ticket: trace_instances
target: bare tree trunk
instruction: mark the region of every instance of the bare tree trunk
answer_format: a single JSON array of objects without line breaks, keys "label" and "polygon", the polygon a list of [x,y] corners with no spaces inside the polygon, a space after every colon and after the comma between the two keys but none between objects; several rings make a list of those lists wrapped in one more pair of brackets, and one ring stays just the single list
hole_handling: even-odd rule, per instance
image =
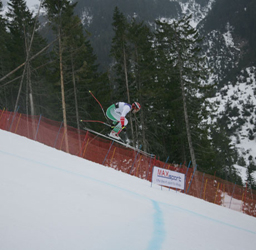
[{"label": "bare tree trunk", "polygon": [[[124,66],[125,82],[126,83],[127,97],[128,103],[131,103],[130,98],[129,90],[128,77],[127,65],[126,60],[126,56],[125,49],[123,46],[123,52]],[[135,147],[135,139],[133,127],[132,116],[130,116],[130,120],[132,135],[133,146]]]},{"label": "bare tree trunk", "polygon": [[[179,66],[180,82],[182,93],[183,106],[184,112],[184,116],[186,128],[187,136],[189,147],[192,164],[192,167],[195,168],[197,167],[196,159],[194,150],[192,142],[190,127],[188,116],[186,98],[185,93],[185,89],[183,77],[183,72],[181,60],[179,54]],[[197,197],[199,197],[198,180],[198,176],[196,171],[195,174],[195,178],[194,176],[195,182],[195,184],[197,193]]]},{"label": "bare tree trunk", "polygon": [[123,48],[123,51],[124,65],[125,81],[126,84],[127,96],[128,103],[130,103],[130,97],[129,90],[128,77],[127,66],[126,61],[126,57],[125,48]]},{"label": "bare tree trunk", "polygon": [[185,90],[183,78],[182,66],[180,58],[179,59],[179,66],[180,82],[182,93],[183,108],[184,112],[184,116],[186,128],[187,136],[189,147],[191,158],[192,163],[193,167],[196,167],[196,160],[194,150],[192,143],[190,127],[187,110],[187,105],[186,101]]},{"label": "bare tree trunk", "polygon": [[[30,65],[28,61],[27,66],[27,83],[28,93],[27,91],[28,96],[27,96],[29,104],[30,104],[30,112],[32,120],[32,128],[33,138],[34,138],[36,133],[35,116],[34,118],[35,114],[34,107],[33,96],[32,89],[31,76]],[[27,114],[28,116],[29,112],[27,109]]]},{"label": "bare tree trunk", "polygon": [[61,90],[62,102],[63,118],[64,130],[65,144],[66,148],[66,152],[69,153],[68,137],[67,132],[67,126],[66,111],[65,98],[64,83],[63,70],[62,53],[62,48],[61,37],[60,26],[59,29],[59,50],[60,68],[60,72]]},{"label": "bare tree trunk", "polygon": [[81,150],[81,142],[80,129],[80,125],[79,121],[80,121],[78,108],[77,93],[76,83],[75,74],[74,64],[73,55],[71,51],[71,56],[72,72],[72,78],[74,89],[75,106],[76,114],[76,119],[78,132],[79,146],[79,150]]},{"label": "bare tree trunk", "polygon": [[186,102],[184,86],[183,80],[181,80],[182,97],[183,101],[184,116],[186,127],[187,136],[189,147],[191,158],[192,164],[194,168],[197,164],[196,165],[196,160],[194,150],[192,143],[190,127],[189,122],[187,110],[187,106]]},{"label": "bare tree trunk", "polygon": [[[144,113],[142,108],[139,113],[140,119],[140,124],[142,128],[142,143],[144,151],[146,151],[147,153],[148,148],[146,139],[145,130]],[[137,69],[136,79],[137,87],[139,91],[139,98],[140,104],[143,104],[142,99],[142,95],[140,90],[142,89],[141,84],[141,80],[140,73]],[[137,65],[139,64],[138,53],[137,47],[135,44],[135,49],[136,61]],[[136,140],[139,141],[137,129],[136,130]],[[137,127],[137,121],[136,124],[136,129]]]},{"label": "bare tree trunk", "polygon": [[[34,37],[36,26],[36,21],[35,21],[32,34],[31,40],[30,40],[28,48],[27,47],[26,37],[26,33],[25,26],[24,27],[25,46],[27,49],[26,54],[26,60],[24,64],[25,66],[23,72],[21,81],[19,89],[18,95],[15,106],[14,111],[17,109],[20,96],[20,94],[22,86],[26,68],[28,68],[29,58],[30,53]],[[42,2],[40,2],[36,19],[37,19],[39,15]],[[9,74],[8,74],[4,78],[0,79],[0,81],[6,78],[10,73]],[[18,68],[21,67],[20,65]],[[14,71],[15,72],[17,69]]]}]

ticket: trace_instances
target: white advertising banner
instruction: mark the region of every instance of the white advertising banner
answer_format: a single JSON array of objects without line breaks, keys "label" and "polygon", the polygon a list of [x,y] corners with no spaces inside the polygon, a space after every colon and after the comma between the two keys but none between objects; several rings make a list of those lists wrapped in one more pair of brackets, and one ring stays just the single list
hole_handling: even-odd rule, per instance
[{"label": "white advertising banner", "polygon": [[177,172],[165,169],[164,169],[154,166],[152,178],[152,183],[154,183],[162,186],[166,186],[174,188],[176,188],[184,190],[185,179],[185,175],[182,173]]}]

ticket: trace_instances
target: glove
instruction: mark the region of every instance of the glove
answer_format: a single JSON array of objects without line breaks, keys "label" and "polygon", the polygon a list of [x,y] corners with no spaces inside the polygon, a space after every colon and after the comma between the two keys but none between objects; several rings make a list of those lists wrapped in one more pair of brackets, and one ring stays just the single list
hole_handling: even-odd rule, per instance
[{"label": "glove", "polygon": [[124,126],[122,126],[122,131],[126,132],[126,127]]}]

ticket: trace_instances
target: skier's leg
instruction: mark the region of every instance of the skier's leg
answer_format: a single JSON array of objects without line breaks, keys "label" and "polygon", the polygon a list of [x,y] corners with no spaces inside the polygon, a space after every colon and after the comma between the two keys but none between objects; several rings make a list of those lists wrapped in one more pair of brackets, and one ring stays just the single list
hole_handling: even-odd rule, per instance
[{"label": "skier's leg", "polygon": [[[122,132],[122,127],[120,121],[115,128],[114,128],[118,135]],[[125,127],[128,123],[128,121],[125,117],[124,125]]]},{"label": "skier's leg", "polygon": [[121,132],[122,128],[120,122],[118,122],[118,124],[113,128],[109,134],[110,137],[120,140],[119,133],[120,130]]}]

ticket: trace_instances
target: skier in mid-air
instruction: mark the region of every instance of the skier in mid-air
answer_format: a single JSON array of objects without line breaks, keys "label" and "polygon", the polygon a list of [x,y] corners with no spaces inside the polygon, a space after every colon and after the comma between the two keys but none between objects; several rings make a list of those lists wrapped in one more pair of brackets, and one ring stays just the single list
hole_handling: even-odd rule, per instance
[{"label": "skier in mid-air", "polygon": [[126,130],[126,127],[128,123],[128,120],[125,118],[128,113],[131,112],[134,114],[138,112],[141,108],[141,106],[138,102],[134,102],[132,105],[124,102],[118,102],[114,104],[113,104],[107,109],[106,114],[109,119],[112,120],[113,129],[112,130],[109,135],[111,137],[119,140],[120,139],[119,135],[121,132]]}]

